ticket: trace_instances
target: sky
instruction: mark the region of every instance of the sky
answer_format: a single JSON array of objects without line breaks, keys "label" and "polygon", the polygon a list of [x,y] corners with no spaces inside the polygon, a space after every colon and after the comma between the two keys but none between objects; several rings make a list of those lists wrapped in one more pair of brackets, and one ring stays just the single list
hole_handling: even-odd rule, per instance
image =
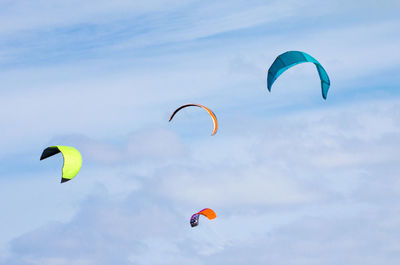
[{"label": "sky", "polygon": [[[306,265],[328,264],[397,265],[400,261],[400,150],[400,34],[399,1],[318,1],[314,0],[252,1],[242,0],[220,1],[125,1],[51,1],[1,0],[0,7],[0,265],[90,265],[249,264]],[[267,69],[279,54],[290,50],[304,51],[316,58],[328,72],[332,83],[326,101],[322,99],[318,74],[313,64],[300,64],[281,75],[269,93],[266,88]],[[55,145],[75,146],[83,156],[83,168],[73,180],[60,185],[62,159],[61,154],[39,162],[43,149]],[[196,108],[182,110],[169,124],[168,118],[177,107],[187,103],[197,103],[210,107],[219,119],[219,131],[211,137],[212,123],[206,112]],[[216,210],[217,218],[210,221],[201,217],[199,226],[191,228],[188,220],[192,214],[206,207]]]}]

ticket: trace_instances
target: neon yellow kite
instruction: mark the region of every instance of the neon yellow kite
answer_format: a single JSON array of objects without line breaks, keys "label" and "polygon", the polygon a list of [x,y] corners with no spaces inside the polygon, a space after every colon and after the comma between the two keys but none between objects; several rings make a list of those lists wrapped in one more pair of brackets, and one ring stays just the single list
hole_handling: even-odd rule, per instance
[{"label": "neon yellow kite", "polygon": [[52,146],[45,149],[42,154],[40,160],[42,160],[52,156],[61,152],[63,156],[64,160],[62,171],[62,176],[61,183],[67,182],[76,176],[80,170],[82,165],[82,157],[79,151],[73,147],[65,146]]}]

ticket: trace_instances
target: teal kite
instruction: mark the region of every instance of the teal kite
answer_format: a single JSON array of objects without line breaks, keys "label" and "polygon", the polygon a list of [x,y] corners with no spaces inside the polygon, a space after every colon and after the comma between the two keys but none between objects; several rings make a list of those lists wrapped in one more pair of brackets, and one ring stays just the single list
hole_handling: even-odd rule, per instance
[{"label": "teal kite", "polygon": [[52,156],[61,152],[63,156],[64,160],[62,172],[62,176],[61,183],[63,183],[70,180],[76,176],[80,170],[82,163],[82,158],[80,152],[76,149],[72,147],[66,146],[52,146],[45,149],[42,154],[40,160],[42,160]]},{"label": "teal kite", "polygon": [[288,51],[278,56],[275,60],[271,66],[268,71],[267,84],[268,90],[271,91],[272,85],[279,76],[288,69],[296,65],[301,63],[308,62],[314,63],[316,67],[321,81],[322,96],[326,101],[328,91],[330,86],[330,82],[329,77],[327,73],[320,63],[314,58],[308,54],[303,52],[297,51]]}]

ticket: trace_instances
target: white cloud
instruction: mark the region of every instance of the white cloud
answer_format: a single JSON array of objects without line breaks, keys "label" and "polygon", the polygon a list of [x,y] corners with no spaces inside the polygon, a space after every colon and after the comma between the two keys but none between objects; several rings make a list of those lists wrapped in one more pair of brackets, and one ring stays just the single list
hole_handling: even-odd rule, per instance
[{"label": "white cloud", "polygon": [[[267,259],[279,264],[318,264],[325,260],[341,261],[334,253],[346,250],[349,259],[356,264],[361,262],[358,256],[371,248],[377,250],[374,260],[382,258],[390,264],[397,256],[386,256],[396,248],[392,235],[399,219],[392,205],[400,190],[396,189],[398,151],[391,143],[398,142],[399,114],[392,111],[399,103],[396,99],[338,106],[315,113],[310,111],[272,118],[259,117],[242,123],[255,123],[250,140],[243,135],[232,130],[225,141],[215,140],[218,136],[185,142],[168,132],[151,129],[142,131],[125,138],[126,143],[133,142],[137,149],[126,149],[127,144],[115,145],[117,152],[134,155],[153,142],[136,140],[152,138],[156,144],[160,139],[173,139],[186,150],[165,163],[157,158],[168,147],[152,149],[143,159],[141,168],[112,159],[103,164],[104,160],[89,154],[86,166],[69,189],[86,189],[91,186],[96,193],[87,198],[71,221],[43,226],[38,230],[22,235],[11,243],[11,253],[3,264],[12,264],[24,261],[28,264],[59,262],[108,264],[117,261],[121,264],[161,263],[160,256],[166,264],[198,262],[198,264],[219,264],[224,258],[233,263],[249,260],[254,264],[264,264]],[[202,218],[200,226],[195,229],[189,228],[188,219],[193,212],[205,207],[213,208],[217,212],[218,218],[212,221]],[[371,130],[367,136],[363,132],[373,128],[380,117],[385,117],[379,130]],[[100,144],[78,136],[81,145],[95,146]],[[385,229],[384,233],[373,233],[367,239],[364,235],[372,226],[374,230]],[[393,246],[380,248],[381,241]],[[296,261],[283,253],[288,250]],[[322,157],[332,162],[321,163]],[[81,192],[85,197],[92,192]],[[384,166],[384,174],[379,173]]]}]

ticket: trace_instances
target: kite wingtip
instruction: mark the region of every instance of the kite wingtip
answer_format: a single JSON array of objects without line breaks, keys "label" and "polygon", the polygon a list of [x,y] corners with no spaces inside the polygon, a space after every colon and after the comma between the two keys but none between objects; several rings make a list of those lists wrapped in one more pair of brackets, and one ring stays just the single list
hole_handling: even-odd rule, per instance
[{"label": "kite wingtip", "polygon": [[60,183],[64,183],[70,180],[71,179],[63,178],[62,178]]},{"label": "kite wingtip", "polygon": [[271,86],[269,85],[267,85],[267,88],[268,92],[271,92]]}]

